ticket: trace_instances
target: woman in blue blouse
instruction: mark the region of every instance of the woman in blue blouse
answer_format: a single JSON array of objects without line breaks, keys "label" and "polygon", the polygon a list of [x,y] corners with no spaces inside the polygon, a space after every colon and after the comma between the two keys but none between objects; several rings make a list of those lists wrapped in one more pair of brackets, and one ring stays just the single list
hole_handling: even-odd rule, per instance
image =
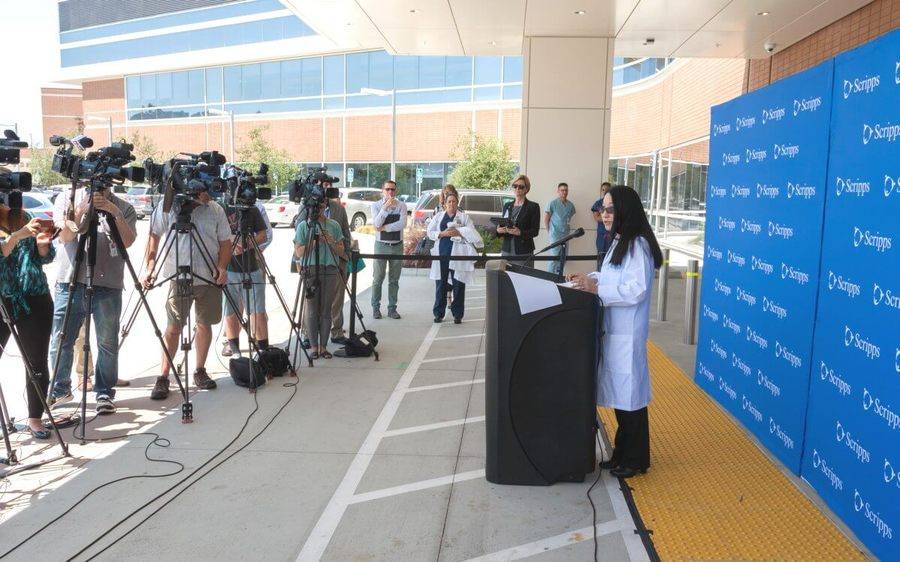
[{"label": "woman in blue blouse", "polygon": [[[20,334],[22,347],[20,351],[28,356],[34,367],[39,389],[26,379],[28,410],[28,427],[33,437],[46,440],[50,435],[41,422],[43,411],[41,396],[46,396],[49,382],[48,354],[53,314],[53,305],[47,280],[41,267],[54,259],[55,251],[51,244],[51,234],[43,229],[38,219],[33,219],[23,227],[11,233],[0,229],[0,295]],[[10,335],[8,326],[0,321],[0,355],[4,350]]]}]

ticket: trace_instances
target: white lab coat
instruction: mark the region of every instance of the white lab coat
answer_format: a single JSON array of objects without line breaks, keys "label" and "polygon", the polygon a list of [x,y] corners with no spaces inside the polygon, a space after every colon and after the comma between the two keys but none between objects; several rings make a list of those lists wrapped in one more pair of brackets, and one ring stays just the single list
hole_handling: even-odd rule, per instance
[{"label": "white lab coat", "polygon": [[[459,225],[457,228],[462,236],[458,237],[451,237],[453,243],[451,256],[478,256],[476,249],[483,248],[483,240],[470,218],[463,211],[457,211],[454,221]],[[467,284],[474,281],[475,261],[450,261],[450,268],[454,273],[454,277],[457,281]],[[441,231],[440,225],[447,211],[439,211],[430,221],[425,235],[436,242],[431,251],[431,256],[439,256],[439,243],[438,235]],[[431,266],[429,278],[433,280],[440,280],[440,260],[433,260]]]},{"label": "white lab coat", "polygon": [[597,405],[633,412],[647,406],[652,398],[646,347],[649,329],[649,312],[652,282],[655,268],[648,242],[642,237],[636,240],[630,251],[625,254],[621,265],[615,266],[610,263],[617,239],[606,254],[601,271],[589,274],[598,284],[598,295],[604,307],[602,350],[602,360],[597,372]]}]

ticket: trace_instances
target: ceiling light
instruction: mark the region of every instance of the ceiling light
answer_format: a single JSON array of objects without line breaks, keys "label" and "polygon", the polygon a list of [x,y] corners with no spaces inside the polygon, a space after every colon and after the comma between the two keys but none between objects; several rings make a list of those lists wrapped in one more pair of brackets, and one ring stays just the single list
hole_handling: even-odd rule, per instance
[{"label": "ceiling light", "polygon": [[414,14],[418,13],[418,10],[414,8],[412,9],[410,9],[409,12],[410,14]]},{"label": "ceiling light", "polygon": [[497,42],[495,41],[490,41],[490,43],[488,43],[492,46],[496,46],[497,44]]},{"label": "ceiling light", "polygon": [[649,37],[644,40],[643,45],[646,46],[653,45],[655,42],[655,38],[651,37]]},{"label": "ceiling light", "polygon": [[762,11],[757,13],[758,16],[766,16],[770,15],[770,12],[766,11]]},{"label": "ceiling light", "polygon": [[577,10],[574,12],[574,16],[575,15],[581,16],[586,14],[586,11],[584,10]]}]

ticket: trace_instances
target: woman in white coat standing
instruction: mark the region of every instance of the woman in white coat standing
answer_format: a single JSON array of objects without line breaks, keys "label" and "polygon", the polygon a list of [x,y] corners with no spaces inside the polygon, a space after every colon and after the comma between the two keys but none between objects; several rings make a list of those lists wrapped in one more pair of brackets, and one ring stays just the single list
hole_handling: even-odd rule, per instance
[{"label": "woman in white coat standing", "polygon": [[[435,242],[431,252],[432,256],[477,256],[476,249],[483,247],[483,242],[471,219],[464,213],[458,210],[458,196],[454,190],[444,194],[443,209],[434,216],[429,224],[426,235]],[[452,261],[448,259],[432,260],[430,278],[436,283],[435,301],[433,309],[434,322],[438,323],[442,321],[446,312],[447,293],[452,293],[452,303],[450,307],[455,323],[461,323],[464,313],[465,286],[474,279],[475,261]]]},{"label": "woman in white coat standing", "polygon": [[646,344],[649,330],[649,308],[654,271],[662,264],[662,254],[637,192],[625,186],[615,186],[604,196],[601,211],[602,220],[608,232],[613,234],[614,240],[602,263],[600,271],[588,274],[574,274],[569,277],[576,288],[597,294],[604,308],[604,314],[601,361],[597,376],[597,402],[599,406],[614,408],[618,424],[611,460],[600,463],[600,467],[610,469],[614,476],[628,478],[647,471],[650,465],[648,406],[651,396]]}]

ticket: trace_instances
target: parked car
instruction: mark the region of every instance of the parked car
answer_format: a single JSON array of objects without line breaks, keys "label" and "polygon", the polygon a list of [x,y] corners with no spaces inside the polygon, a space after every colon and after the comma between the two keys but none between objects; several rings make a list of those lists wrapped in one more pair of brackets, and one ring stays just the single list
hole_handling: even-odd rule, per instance
[{"label": "parked car", "polygon": [[417,204],[418,197],[414,195],[410,194],[402,194],[398,196],[398,199],[402,201],[406,204],[407,208],[407,215],[411,214],[415,209]]},{"label": "parked car", "polygon": [[293,228],[296,226],[296,220],[300,209],[300,205],[289,200],[288,195],[280,195],[263,202],[263,205],[266,210],[269,220],[273,227],[280,225],[287,225]]},{"label": "parked car", "polygon": [[125,194],[118,195],[128,202],[134,207],[138,221],[147,216],[151,215],[156,206],[159,202],[161,198],[160,194],[150,192],[150,188],[146,187],[130,187]]},{"label": "parked car", "polygon": [[31,191],[22,193],[22,208],[26,210],[33,218],[48,219],[52,219],[54,207],[50,197],[42,193],[34,191]]},{"label": "parked car", "polygon": [[[507,190],[487,190],[459,189],[460,199],[459,208],[471,218],[475,226],[487,230],[496,230],[489,218],[500,216],[504,204],[514,199],[513,195]],[[422,193],[413,215],[413,223],[421,225],[425,225],[435,213],[439,202],[440,190],[431,190]]]},{"label": "parked car", "polygon": [[351,231],[358,229],[372,221],[371,208],[372,203],[381,199],[382,195],[381,190],[374,188],[340,188],[341,196],[341,203],[346,209]]}]

